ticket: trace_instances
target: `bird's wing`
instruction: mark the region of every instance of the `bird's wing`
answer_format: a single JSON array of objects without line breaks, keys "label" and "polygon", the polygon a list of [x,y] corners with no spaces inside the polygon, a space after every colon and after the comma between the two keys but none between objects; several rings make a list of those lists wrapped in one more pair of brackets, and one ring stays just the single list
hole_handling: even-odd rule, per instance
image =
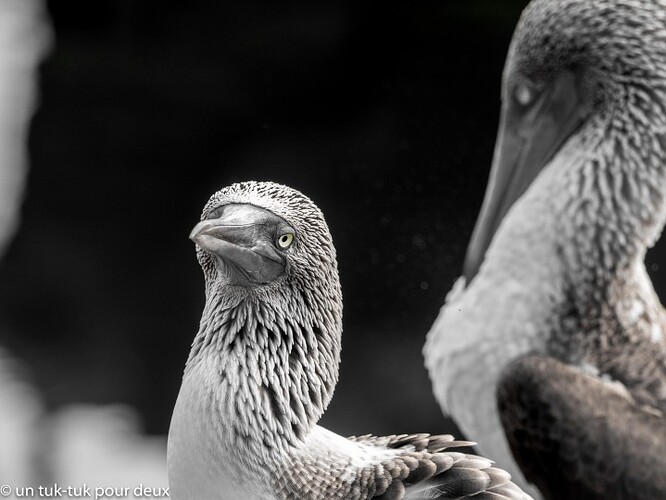
[{"label": "bird's wing", "polygon": [[471,447],[477,444],[473,442],[457,440],[451,435],[432,435],[425,433],[417,434],[406,434],[382,436],[377,436],[370,434],[359,436],[351,436],[347,438],[352,441],[392,449],[402,449],[419,452],[426,451],[433,453],[442,451],[448,448],[452,448]]},{"label": "bird's wing", "polygon": [[437,499],[467,498],[495,500],[508,499],[526,499],[531,498],[511,482],[509,474],[492,466],[493,462],[482,457],[448,450],[455,448],[471,446],[475,444],[467,441],[457,441],[450,435],[413,434],[377,437],[371,435],[349,438],[355,441],[405,452],[383,462],[375,469],[380,474],[392,478],[386,489],[382,488],[374,498]]},{"label": "bird's wing", "polygon": [[503,427],[515,458],[528,480],[534,482],[547,498],[627,499],[647,499],[666,498],[666,417],[658,410],[639,405],[619,383],[606,381],[549,357],[527,356],[514,361],[503,372],[497,391],[497,401]]}]

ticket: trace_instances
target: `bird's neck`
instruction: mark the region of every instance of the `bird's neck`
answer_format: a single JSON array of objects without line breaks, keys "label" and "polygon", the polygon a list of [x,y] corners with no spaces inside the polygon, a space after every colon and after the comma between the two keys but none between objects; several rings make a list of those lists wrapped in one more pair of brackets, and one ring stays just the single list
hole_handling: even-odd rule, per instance
[{"label": "bird's neck", "polygon": [[[654,111],[638,112],[635,108],[611,111],[589,123],[563,153],[561,160],[550,165],[554,181],[549,192],[551,216],[555,233],[555,250],[561,258],[566,283],[574,293],[606,289],[619,275],[642,261],[648,247],[652,246],[658,237],[666,220],[666,129],[660,130],[647,125],[655,121]],[[660,110],[658,123],[666,128],[666,118]]]},{"label": "bird's neck", "polygon": [[252,456],[284,453],[288,447],[298,445],[316,424],[330,401],[337,380],[340,349],[341,317],[332,307],[315,316],[307,313],[313,309],[308,302],[313,298],[288,289],[288,293],[278,290],[255,294],[238,294],[211,286],[207,291],[207,299],[198,334],[195,338],[184,375],[205,373],[202,382],[206,387],[208,400],[213,403],[203,411],[211,411],[210,418],[217,419],[226,436],[236,448],[255,447]]},{"label": "bird's neck", "polygon": [[[625,114],[623,119],[612,113],[590,122],[568,142],[509,211],[497,230],[478,273],[471,283],[450,298],[432,329],[452,332],[446,337],[445,364],[452,373],[465,367],[460,352],[479,357],[482,345],[499,370],[507,361],[527,352],[546,349],[553,331],[570,328],[559,323],[574,309],[578,316],[593,316],[595,307],[610,300],[606,295],[620,279],[626,281],[637,275],[647,247],[655,241],[666,219],[664,192],[666,188],[666,144],[659,150],[665,140],[655,131],[634,123]],[[631,126],[638,130],[640,137],[627,134]],[[458,390],[447,386],[441,391]]]},{"label": "bird's neck", "polygon": [[666,116],[659,110],[661,130],[654,126],[655,116],[633,110],[612,108],[594,116],[563,147],[508,213],[497,232],[486,256],[491,273],[522,274],[543,280],[544,266],[556,269],[551,278],[561,280],[557,287],[571,290],[573,294],[605,289],[620,273],[642,261],[647,248],[656,242],[666,220]]},{"label": "bird's neck", "polygon": [[[552,341],[552,332],[576,329],[577,325],[561,324],[570,318],[591,317],[600,314],[600,304],[609,304],[615,299],[607,294],[619,287],[626,290],[641,273],[646,249],[656,240],[666,218],[665,190],[666,186],[666,143],[663,150],[657,147],[666,140],[654,131],[624,122],[614,115],[590,123],[565,146],[509,211],[499,227],[476,277],[456,298],[449,301],[433,328],[454,332],[448,337],[447,362],[453,371],[460,362],[455,358],[456,352],[479,353],[479,345],[485,346],[499,368],[519,354],[547,349]],[[630,126],[637,126],[641,137],[626,138]],[[639,289],[650,295],[651,287],[640,285]]]}]

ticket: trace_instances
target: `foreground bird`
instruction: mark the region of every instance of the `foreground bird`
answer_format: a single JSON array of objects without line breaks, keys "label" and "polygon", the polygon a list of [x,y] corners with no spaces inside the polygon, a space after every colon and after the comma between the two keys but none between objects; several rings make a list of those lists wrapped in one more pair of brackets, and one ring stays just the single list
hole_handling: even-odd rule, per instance
[{"label": "foreground bird", "polygon": [[484,203],[467,252],[464,271],[428,335],[424,353],[436,395],[443,408],[480,447],[526,487],[512,460],[509,446],[528,480],[535,483],[547,498],[666,499],[666,316],[643,266],[646,249],[656,241],[666,219],[666,8],[664,0],[534,0],[525,10],[516,29],[505,66],[502,113],[493,165]]},{"label": "foreground bird", "polygon": [[168,443],[168,462],[171,499],[177,500],[268,499],[462,498],[473,495],[480,499],[528,498],[510,480],[508,473],[494,468],[487,459],[447,450],[470,444],[453,440],[452,436],[406,435],[382,437],[369,436],[345,438],[316,425],[331,399],[338,376],[342,322],[342,301],[334,245],[322,214],[312,201],[293,189],[273,183],[247,182],[232,185],[212,195],[190,237],[196,242],[198,259],[205,276],[206,300],[199,331],[193,342],[171,424]]}]

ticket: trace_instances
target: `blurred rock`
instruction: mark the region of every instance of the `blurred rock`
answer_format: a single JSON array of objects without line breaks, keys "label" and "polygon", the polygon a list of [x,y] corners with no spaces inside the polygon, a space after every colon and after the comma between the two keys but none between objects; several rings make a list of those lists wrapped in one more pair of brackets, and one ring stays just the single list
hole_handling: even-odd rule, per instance
[{"label": "blurred rock", "polygon": [[3,0],[0,4],[0,82],[0,255],[17,228],[19,210],[25,182],[27,166],[27,134],[29,123],[35,108],[37,89],[37,67],[50,43],[51,34],[49,26],[44,15],[44,6],[42,0]]},{"label": "blurred rock", "polygon": [[[0,5],[0,258],[18,226],[19,211],[27,172],[27,130],[35,108],[37,89],[37,67],[50,43],[50,28],[44,16],[44,6],[42,0],[3,0]],[[36,430],[42,413],[42,402],[35,388],[27,381],[21,364],[10,356],[5,349],[0,348],[0,478],[4,484],[23,486],[36,485],[40,480],[35,464],[39,436]]]},{"label": "blurred rock", "polygon": [[50,450],[47,452],[50,476],[59,484],[77,486],[84,484],[92,487],[115,488],[134,488],[140,485],[148,487],[167,487],[166,462],[166,437],[148,437],[141,434],[140,420],[135,409],[124,405],[95,406],[91,405],[71,405],[60,410],[49,419],[48,429],[49,439],[44,441],[49,443]]},{"label": "blurred rock", "polygon": [[41,437],[37,431],[43,408],[40,398],[35,389],[30,383],[26,382],[26,375],[21,366],[17,361],[9,356],[5,350],[0,348],[0,481],[11,486],[33,486],[39,483],[41,479],[37,473],[36,462]]}]

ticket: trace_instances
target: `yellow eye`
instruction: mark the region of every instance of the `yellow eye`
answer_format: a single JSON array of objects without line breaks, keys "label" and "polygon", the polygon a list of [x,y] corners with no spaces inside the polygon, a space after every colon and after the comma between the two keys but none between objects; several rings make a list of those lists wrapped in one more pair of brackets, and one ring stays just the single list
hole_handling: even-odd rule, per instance
[{"label": "yellow eye", "polygon": [[285,249],[289,248],[292,244],[294,239],[294,234],[292,233],[286,233],[279,236],[278,241],[278,245],[281,249]]}]

